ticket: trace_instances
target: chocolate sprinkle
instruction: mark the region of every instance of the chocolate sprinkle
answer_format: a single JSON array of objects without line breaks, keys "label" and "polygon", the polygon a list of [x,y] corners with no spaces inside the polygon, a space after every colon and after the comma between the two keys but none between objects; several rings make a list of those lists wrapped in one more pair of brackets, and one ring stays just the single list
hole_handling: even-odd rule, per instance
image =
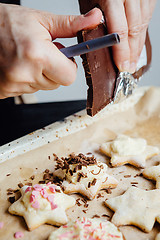
[{"label": "chocolate sprinkle", "polygon": [[97,181],[97,180],[98,179],[94,178],[91,184],[91,185],[95,185]]},{"label": "chocolate sprinkle", "polygon": [[85,166],[97,164],[97,162],[96,158],[93,157],[95,156],[87,157],[83,154],[81,153],[77,155],[73,154],[70,154],[69,157],[67,157],[63,158],[63,156],[60,160],[56,155],[55,159],[57,164],[56,165],[56,169],[59,169],[60,168],[68,170],[69,169],[69,165],[77,164],[78,165],[74,168],[73,172],[76,172],[77,170],[81,170],[83,165],[84,166]]},{"label": "chocolate sprinkle", "polygon": [[124,175],[124,178],[130,178],[132,176],[130,175]]},{"label": "chocolate sprinkle", "polygon": [[100,218],[100,216],[96,214],[95,215],[94,214],[92,218]]},{"label": "chocolate sprinkle", "polygon": [[11,197],[9,197],[8,200],[11,204],[15,202],[15,196]]},{"label": "chocolate sprinkle", "polygon": [[23,188],[21,187],[25,186],[21,183],[19,183],[18,186],[19,188]]},{"label": "chocolate sprinkle", "polygon": [[36,179],[35,178],[35,175],[33,175],[29,178],[32,180]]}]

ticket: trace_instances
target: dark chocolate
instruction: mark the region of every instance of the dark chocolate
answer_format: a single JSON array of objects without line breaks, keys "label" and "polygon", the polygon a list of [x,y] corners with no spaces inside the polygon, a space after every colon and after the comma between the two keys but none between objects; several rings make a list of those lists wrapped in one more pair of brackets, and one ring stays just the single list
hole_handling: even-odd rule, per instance
[{"label": "dark chocolate", "polygon": [[[91,116],[93,116],[104,107],[113,100],[114,95],[115,83],[117,76],[117,69],[113,62],[111,55],[111,49],[109,48],[104,48],[82,55],[81,55],[83,62],[87,84],[89,86],[88,90],[87,103],[87,114]],[[107,34],[107,30],[104,24],[100,24],[97,28],[90,30],[85,30],[78,33],[78,43],[89,40],[103,36]]]}]

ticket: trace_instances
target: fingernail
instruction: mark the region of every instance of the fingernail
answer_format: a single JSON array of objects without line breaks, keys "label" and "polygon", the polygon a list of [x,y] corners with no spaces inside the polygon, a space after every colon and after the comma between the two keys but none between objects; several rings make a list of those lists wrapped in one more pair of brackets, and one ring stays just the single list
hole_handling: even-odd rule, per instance
[{"label": "fingernail", "polygon": [[138,65],[134,62],[133,61],[130,65],[130,71],[128,72],[133,73],[136,71],[136,66]]},{"label": "fingernail", "polygon": [[127,59],[127,61],[124,61],[121,67],[121,71],[129,72],[130,68],[130,63]]},{"label": "fingernail", "polygon": [[87,17],[93,14],[93,9],[91,10],[84,15],[84,17]]}]

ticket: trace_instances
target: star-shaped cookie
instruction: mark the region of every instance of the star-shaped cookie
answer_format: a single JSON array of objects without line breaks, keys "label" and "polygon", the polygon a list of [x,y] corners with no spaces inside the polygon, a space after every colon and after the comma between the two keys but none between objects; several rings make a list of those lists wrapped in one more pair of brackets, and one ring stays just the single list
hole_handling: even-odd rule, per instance
[{"label": "star-shaped cookie", "polygon": [[48,240],[58,240],[62,239],[69,240],[75,239],[73,240],[83,240],[87,239],[94,240],[99,239],[118,240],[116,239],[122,240],[124,239],[121,232],[119,231],[115,225],[108,221],[103,221],[99,219],[93,219],[82,217],[84,218],[76,219],[76,221],[70,221],[68,224],[61,227],[57,230],[52,233],[51,234]]},{"label": "star-shaped cookie", "polygon": [[115,212],[113,216],[111,221],[117,226],[128,225],[134,225],[138,227],[144,231],[145,232],[150,232],[152,229],[156,219],[160,216],[160,191],[159,189],[147,191],[135,187],[131,187],[122,195],[114,198],[110,198],[110,199],[105,201],[106,206],[107,206]]},{"label": "star-shaped cookie", "polygon": [[143,175],[144,177],[149,179],[157,181],[156,182],[156,188],[160,189],[160,165],[156,166],[154,166],[147,168],[143,171]]},{"label": "star-shaped cookie", "polygon": [[9,208],[9,212],[12,214],[23,216],[27,224],[29,230],[32,230],[45,223],[46,223],[58,226],[62,225],[67,223],[68,220],[66,215],[65,210],[75,205],[75,200],[74,198],[63,193],[59,187],[53,184],[47,183],[49,184],[37,184],[32,187],[30,186],[25,186],[21,188],[21,194],[22,194],[21,198],[12,204]]},{"label": "star-shaped cookie", "polygon": [[116,139],[115,140],[104,143],[100,146],[100,151],[111,158],[110,163],[111,161],[112,166],[120,166],[126,164],[130,164],[137,167],[144,168],[146,164],[146,160],[149,158],[153,157],[155,155],[159,154],[159,148],[157,147],[147,145],[147,143],[145,139],[139,138],[132,138],[125,135],[118,135]]},{"label": "star-shaped cookie", "polygon": [[114,188],[117,186],[118,182],[115,178],[109,175],[108,174],[108,166],[105,164],[99,161],[95,158],[93,156],[91,157],[87,157],[82,154],[80,154],[76,156],[71,154],[69,158],[61,159],[57,159],[58,164],[57,165],[57,169],[54,173],[54,175],[63,180],[62,185],[64,188],[64,192],[69,194],[72,193],[79,193],[85,196],[90,200],[94,198],[100,189],[109,188]]},{"label": "star-shaped cookie", "polygon": [[157,235],[155,239],[156,240],[160,240],[160,233],[158,234]]}]

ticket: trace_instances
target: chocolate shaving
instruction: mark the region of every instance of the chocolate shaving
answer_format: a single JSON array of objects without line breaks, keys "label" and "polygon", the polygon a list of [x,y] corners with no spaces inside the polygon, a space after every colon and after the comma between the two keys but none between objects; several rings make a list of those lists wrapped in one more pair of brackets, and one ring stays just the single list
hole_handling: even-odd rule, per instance
[{"label": "chocolate shaving", "polygon": [[88,188],[92,187],[91,186],[91,182],[88,183]]},{"label": "chocolate shaving", "polygon": [[86,208],[88,208],[89,204],[87,203],[85,203],[84,206]]},{"label": "chocolate shaving", "polygon": [[15,202],[15,196],[11,197],[9,197],[8,200],[11,204]]},{"label": "chocolate shaving", "polygon": [[131,184],[138,184],[138,182],[131,182]]},{"label": "chocolate shaving", "polygon": [[86,215],[87,210],[82,210]]},{"label": "chocolate shaving", "polygon": [[69,169],[69,165],[76,164],[78,165],[74,168],[73,172],[77,172],[75,171],[83,169],[82,168],[82,166],[85,166],[97,164],[97,160],[93,156],[89,157],[87,157],[83,154],[81,153],[77,155],[73,154],[70,154],[69,157],[67,157],[63,158],[63,156],[60,160],[56,155],[56,169],[60,169],[59,168],[68,170]]},{"label": "chocolate shaving", "polygon": [[6,190],[8,191],[6,192],[12,192],[13,194],[14,190],[15,189],[10,188]]},{"label": "chocolate shaving", "polygon": [[91,185],[95,185],[97,181],[97,179],[95,177],[91,183]]},{"label": "chocolate shaving", "polygon": [[35,175],[33,175],[29,178],[32,180],[36,179],[35,178]]},{"label": "chocolate shaving", "polygon": [[73,176],[73,171],[71,170],[69,170],[70,175]]},{"label": "chocolate shaving", "polygon": [[60,189],[55,189],[56,192],[60,193],[61,192]]},{"label": "chocolate shaving", "polygon": [[12,192],[7,192],[7,195],[12,195],[14,193]]},{"label": "chocolate shaving", "polygon": [[132,176],[130,175],[124,175],[124,178],[130,178]]},{"label": "chocolate shaving", "polygon": [[83,205],[79,202],[80,200],[80,198],[76,199],[76,205],[80,206]]},{"label": "chocolate shaving", "polygon": [[97,199],[105,196],[101,195],[101,193],[100,192],[99,194],[98,192]]},{"label": "chocolate shaving", "polygon": [[40,181],[37,183],[41,184],[45,184],[45,181]]},{"label": "chocolate shaving", "polygon": [[110,188],[109,188],[105,190],[107,191],[106,192],[109,194],[113,193],[112,192]]},{"label": "chocolate shaving", "polygon": [[105,217],[110,218],[110,216],[106,214],[103,214],[102,217]]},{"label": "chocolate shaving", "polygon": [[92,220],[94,218],[100,218],[100,216],[96,214],[92,216]]},{"label": "chocolate shaving", "polygon": [[87,199],[83,198],[81,200],[85,203],[87,203]]},{"label": "chocolate shaving", "polygon": [[94,175],[98,175],[101,171],[101,167],[98,172],[99,173],[94,173],[94,170],[93,170],[90,172]]},{"label": "chocolate shaving", "polygon": [[32,186],[32,183],[28,182],[26,183],[25,184],[25,185]]},{"label": "chocolate shaving", "polygon": [[108,178],[107,176],[104,182],[101,183],[105,183],[108,179]]},{"label": "chocolate shaving", "polygon": [[21,183],[19,183],[18,186],[19,188],[23,188],[21,187],[25,186]]}]

